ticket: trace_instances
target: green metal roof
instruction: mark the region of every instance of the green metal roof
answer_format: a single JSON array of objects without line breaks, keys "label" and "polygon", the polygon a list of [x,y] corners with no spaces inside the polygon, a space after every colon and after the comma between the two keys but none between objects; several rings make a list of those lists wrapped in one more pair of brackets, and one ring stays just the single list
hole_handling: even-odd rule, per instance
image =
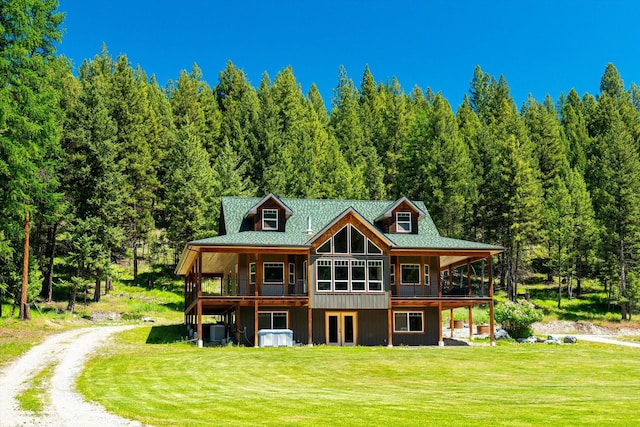
[{"label": "green metal roof", "polygon": [[[248,228],[244,220],[250,209],[265,198],[222,197],[222,210],[227,234],[189,242],[195,246],[308,246],[307,242],[317,233],[325,228],[348,209],[353,208],[375,229],[374,221],[394,205],[395,201],[332,200],[322,199],[300,199],[280,198],[279,200],[291,210],[292,214],[286,222],[286,232],[262,231],[253,231]],[[501,251],[503,247],[443,237],[439,233],[423,202],[412,201],[426,215],[418,221],[418,234],[400,234],[380,233],[393,243],[393,247],[417,249],[468,249]],[[312,235],[307,233],[309,218],[311,222]]]}]

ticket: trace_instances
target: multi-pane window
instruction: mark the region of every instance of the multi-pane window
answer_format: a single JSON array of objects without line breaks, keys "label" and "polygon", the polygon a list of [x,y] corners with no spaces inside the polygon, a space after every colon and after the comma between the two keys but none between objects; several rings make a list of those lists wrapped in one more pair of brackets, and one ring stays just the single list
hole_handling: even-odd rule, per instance
[{"label": "multi-pane window", "polygon": [[395,270],[395,264],[391,264],[390,267],[390,282],[391,284],[395,284],[396,282],[395,275],[396,277]]},{"label": "multi-pane window", "polygon": [[349,260],[334,260],[334,291],[349,291]]},{"label": "multi-pane window", "polygon": [[399,233],[411,233],[412,229],[411,222],[411,212],[396,212],[396,231]]},{"label": "multi-pane window", "polygon": [[363,260],[351,260],[351,286],[353,291],[366,291],[366,262]]},{"label": "multi-pane window", "polygon": [[382,260],[368,260],[368,274],[369,278],[368,282],[370,291],[382,291],[383,287],[382,285],[383,277],[383,265]]},{"label": "multi-pane window", "polygon": [[262,212],[262,230],[278,230],[278,209],[264,209]]},{"label": "multi-pane window", "polygon": [[394,312],[394,332],[424,332],[423,317],[423,312]]},{"label": "multi-pane window", "polygon": [[321,254],[351,254],[366,255],[364,254],[378,255],[382,255],[382,250],[374,243],[352,225],[347,225],[341,229],[332,237],[323,243],[316,249],[316,253]]},{"label": "multi-pane window", "polygon": [[275,263],[263,263],[263,280],[265,284],[284,284],[284,263],[280,262]]},{"label": "multi-pane window", "polygon": [[420,283],[420,264],[401,264],[401,284],[407,285],[414,285]]},{"label": "multi-pane window", "polygon": [[295,263],[289,263],[288,276],[288,283],[291,284],[295,284]]},{"label": "multi-pane window", "polygon": [[331,260],[317,260],[317,291],[331,291],[332,285],[332,276],[333,269]]},{"label": "multi-pane window", "polygon": [[249,283],[251,284],[255,284],[256,282],[256,263],[250,263],[249,266]]},{"label": "multi-pane window", "polygon": [[288,329],[288,312],[284,311],[280,312],[276,311],[258,311],[258,329]]}]

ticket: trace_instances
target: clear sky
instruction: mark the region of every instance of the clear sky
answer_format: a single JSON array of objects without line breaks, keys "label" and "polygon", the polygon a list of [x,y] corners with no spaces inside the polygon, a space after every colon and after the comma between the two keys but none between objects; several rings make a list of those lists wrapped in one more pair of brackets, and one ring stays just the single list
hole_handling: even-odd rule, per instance
[{"label": "clear sky", "polygon": [[265,70],[273,80],[280,70],[290,65],[305,94],[314,82],[328,103],[337,84],[339,66],[344,64],[350,77],[359,88],[365,66],[369,65],[376,81],[390,81],[394,75],[407,93],[415,86],[443,93],[455,110],[468,92],[476,65],[497,78],[504,74],[518,107],[530,94],[541,102],[548,93],[554,100],[574,87],[581,95],[586,92],[596,95],[607,63],[615,64],[628,89],[630,83],[640,84],[640,1],[634,0],[487,0],[397,1],[359,0],[60,0],[60,10],[66,13],[63,39],[57,51],[72,59],[76,66],[99,53],[103,42],[114,57],[123,54],[163,85],[170,79],[177,80],[181,69],[190,70],[196,62],[210,86],[215,86],[228,59],[245,71],[252,85],[257,88]]}]

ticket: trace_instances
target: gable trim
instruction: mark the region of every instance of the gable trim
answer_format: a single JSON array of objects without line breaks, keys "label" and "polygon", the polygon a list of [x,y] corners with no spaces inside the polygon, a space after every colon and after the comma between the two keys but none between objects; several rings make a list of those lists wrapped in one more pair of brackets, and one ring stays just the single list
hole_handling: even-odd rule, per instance
[{"label": "gable trim", "polygon": [[404,202],[408,203],[414,210],[418,215],[419,219],[420,218],[426,217],[426,213],[421,209],[413,202],[405,196],[403,196],[392,204],[389,208],[374,220],[377,221],[387,218],[391,218],[394,210],[400,205]]},{"label": "gable trim", "polygon": [[[352,207],[349,207],[321,230],[304,243],[308,245],[313,245],[313,243],[324,235],[344,218],[350,214],[360,222],[370,233],[390,247],[394,247],[394,243],[372,225],[360,214]],[[324,243],[323,239],[322,243]]]},{"label": "gable trim", "polygon": [[270,193],[263,198],[256,204],[250,208],[245,217],[257,214],[258,208],[264,204],[267,200],[272,199],[285,211],[285,215],[287,218],[293,214],[293,211],[276,196],[272,193]]}]

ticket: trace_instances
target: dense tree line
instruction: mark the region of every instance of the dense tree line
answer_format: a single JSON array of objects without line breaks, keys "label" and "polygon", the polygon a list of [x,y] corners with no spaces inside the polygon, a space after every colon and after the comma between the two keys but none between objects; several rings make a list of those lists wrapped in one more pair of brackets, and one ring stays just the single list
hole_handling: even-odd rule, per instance
[{"label": "dense tree line", "polygon": [[56,12],[57,0],[2,0],[0,19],[0,290],[5,301],[19,298],[27,213],[31,215],[30,299],[39,293],[51,300],[53,287],[66,285],[73,296],[79,284],[95,281],[96,301],[115,261],[131,251],[136,277],[140,246],[163,239],[177,254],[187,241],[216,234],[221,195],[258,196],[271,192],[289,197],[371,199],[395,199],[402,196],[424,201],[443,235],[505,246],[497,264],[500,281],[512,299],[529,272],[544,269],[558,284],[558,297],[580,291],[582,277],[597,277],[628,320],[640,287],[640,89],[633,83],[627,91],[614,65],[606,65],[597,96],[571,92],[539,102],[531,97],[518,108],[505,81],[475,68],[468,93],[455,111],[441,94],[415,88],[406,93],[397,80],[377,82],[367,66],[358,85],[340,68],[329,111],[315,84],[305,95],[290,66],[272,78],[265,73],[255,88],[241,69],[229,61],[213,87],[208,85],[196,64],[163,87],[123,55],[113,58],[105,47],[94,58],[84,60],[74,76],[68,59],[54,55],[63,16]]}]

